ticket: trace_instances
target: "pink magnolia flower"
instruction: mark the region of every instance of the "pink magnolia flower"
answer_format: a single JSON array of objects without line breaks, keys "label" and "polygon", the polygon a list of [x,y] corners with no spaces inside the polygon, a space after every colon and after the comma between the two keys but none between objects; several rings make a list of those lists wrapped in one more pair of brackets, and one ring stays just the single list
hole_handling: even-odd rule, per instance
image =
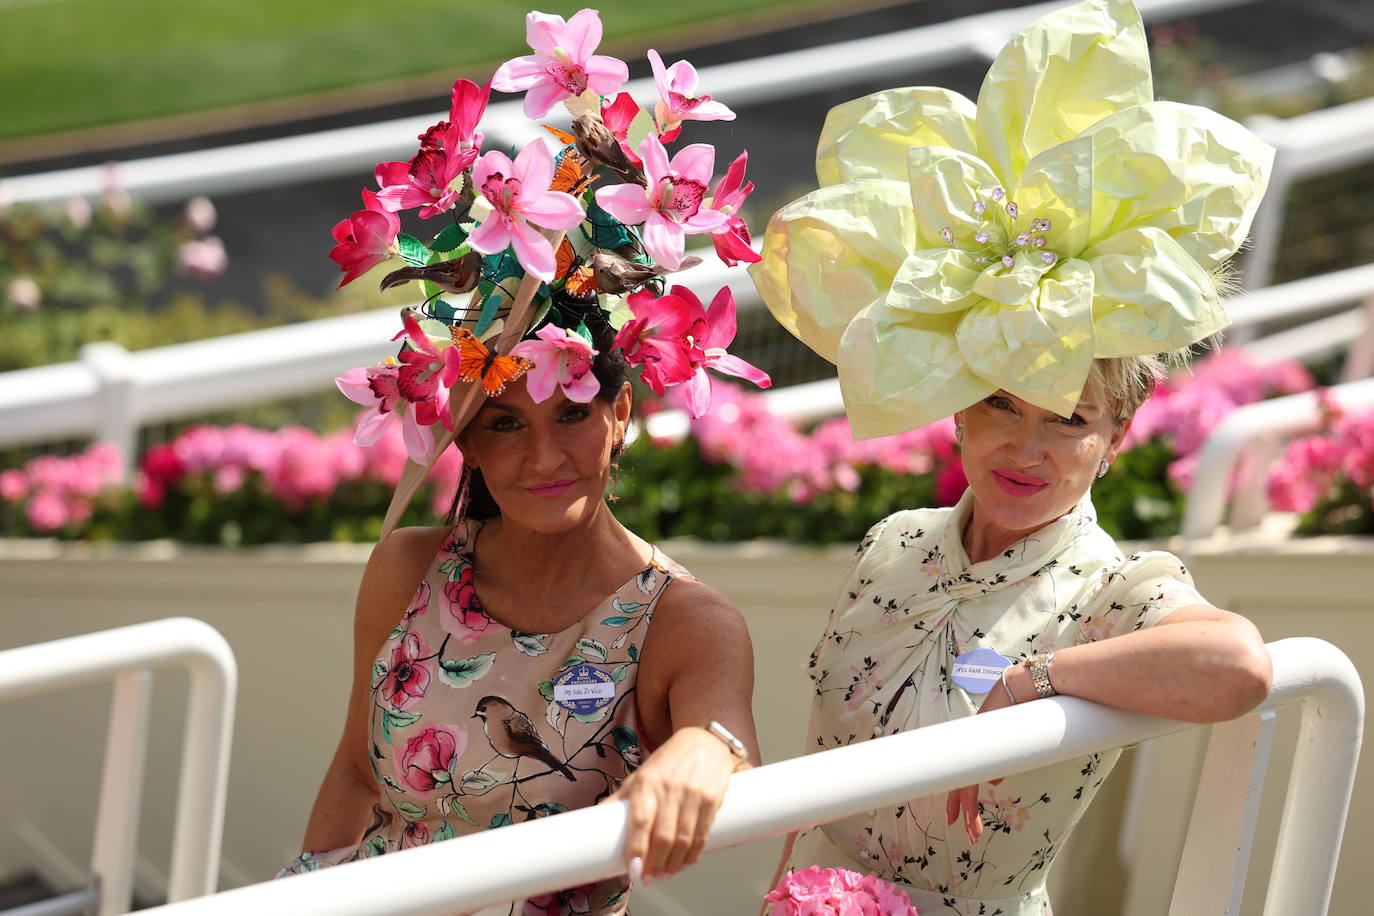
[{"label": "pink magnolia flower", "polygon": [[449,119],[433,126],[420,136],[421,149],[409,162],[397,161],[378,163],[374,174],[380,189],[378,196],[386,210],[393,211],[420,207],[419,216],[426,219],[449,210],[454,206],[462,186],[460,178],[476,161],[485,136],[475,131],[488,103],[491,83],[481,86],[461,78],[453,84]]},{"label": "pink magnolia flower", "polygon": [[330,257],[346,272],[339,284],[340,288],[391,257],[393,253],[392,247],[400,230],[399,219],[381,205],[376,194],[365,189],[361,192],[366,209],[354,212],[351,217],[336,224],[331,233],[338,244],[331,250]]},{"label": "pink magnolia flower", "polygon": [[643,365],[642,377],[655,393],[662,397],[668,386],[691,380],[694,372],[692,335],[700,333],[706,322],[698,299],[680,296],[681,287],[663,296],[655,296],[651,290],[642,290],[630,295],[626,301],[634,317],[622,326],[615,337],[614,344],[623,350],[625,358],[631,365]]},{"label": "pink magnolia flower", "polygon": [[628,138],[628,131],[635,118],[639,115],[641,109],[629,93],[622,92],[610,103],[603,102],[601,111],[603,124],[616,138],[629,160],[637,166],[642,166],[642,161],[632,148]]},{"label": "pink magnolia flower", "polygon": [[665,69],[662,59],[656,50],[649,48],[647,55],[652,67],[655,84],[660,96],[654,108],[658,131],[665,142],[672,142],[679,134],[684,120],[708,121],[715,120],[734,120],[736,116],[734,112],[708,95],[696,96],[699,78],[695,68],[686,61],[679,61]]},{"label": "pink magnolia flower", "polygon": [[712,240],[718,255],[727,266],[736,266],[739,262],[752,263],[761,261],[761,256],[752,249],[750,232],[738,212],[744,201],[754,190],[754,183],[743,181],[748,157],[747,151],[741,153],[730,165],[725,175],[716,186],[708,207],[727,216],[727,222],[720,228],[712,233]]},{"label": "pink magnolia flower", "polygon": [[424,795],[432,794],[437,786],[450,782],[455,760],[461,756],[469,741],[465,728],[455,730],[442,726],[427,727],[408,741],[399,759],[401,779],[411,788]]},{"label": "pink magnolia flower", "polygon": [[423,657],[429,654],[420,634],[408,631],[391,653],[388,672],[380,686],[381,694],[395,709],[405,709],[425,694],[431,678],[430,667]]},{"label": "pink magnolia flower", "polygon": [[[736,309],[732,291],[728,285],[719,290],[693,336],[695,346],[690,358],[694,373],[686,389],[686,402],[693,418],[700,418],[708,411],[711,399],[711,383],[705,371],[709,368],[724,374],[746,379],[762,388],[770,387],[771,381],[769,375],[741,358],[728,353],[726,349],[736,334]],[[690,290],[676,286],[671,293],[689,301],[698,312],[701,308],[700,302]]]},{"label": "pink magnolia flower", "polygon": [[549,229],[566,231],[580,224],[585,216],[582,206],[571,194],[550,190],[554,169],[553,159],[542,138],[536,138],[521,151],[513,162],[499,151],[488,152],[473,167],[473,181],[478,190],[492,205],[492,213],[469,235],[468,244],[482,254],[498,254],[513,245],[518,262],[524,269],[544,282],[552,281],[556,266],[554,250],[550,240],[531,227],[529,223]]},{"label": "pink magnolia flower", "polygon": [[547,323],[536,332],[536,340],[525,340],[512,349],[511,355],[525,357],[536,364],[526,375],[527,390],[534,403],[542,403],[552,395],[555,387],[561,388],[565,396],[571,400],[583,403],[591,401],[600,390],[600,383],[591,370],[593,359],[598,353],[582,335]]},{"label": "pink magnolia flower", "polygon": [[526,39],[534,54],[509,60],[500,66],[492,78],[492,87],[503,92],[527,92],[524,102],[524,113],[531,118],[542,118],[554,104],[561,100],[582,95],[588,88],[600,96],[608,96],[616,92],[628,79],[628,67],[618,59],[593,53],[602,38],[602,24],[596,10],[582,9],[567,20],[560,16],[531,11],[526,18]]},{"label": "pink magnolia flower", "polygon": [[434,438],[430,427],[448,411],[447,389],[439,388],[433,400],[412,402],[403,397],[400,389],[397,365],[385,365],[350,370],[335,378],[336,386],[349,399],[370,409],[361,415],[355,429],[353,442],[360,446],[370,446],[378,442],[397,416],[402,416],[403,440],[407,454],[418,463],[426,463],[434,448]]},{"label": "pink magnolia flower", "polygon": [[712,233],[726,225],[730,216],[704,206],[707,187],[712,176],[715,151],[709,144],[692,144],[678,151],[670,163],[662,143],[651,134],[640,144],[639,153],[644,165],[648,187],[626,183],[599,188],[596,192],[597,203],[626,225],[643,224],[643,241],[646,251],[658,262],[671,270],[678,270],[683,261],[686,233]]}]

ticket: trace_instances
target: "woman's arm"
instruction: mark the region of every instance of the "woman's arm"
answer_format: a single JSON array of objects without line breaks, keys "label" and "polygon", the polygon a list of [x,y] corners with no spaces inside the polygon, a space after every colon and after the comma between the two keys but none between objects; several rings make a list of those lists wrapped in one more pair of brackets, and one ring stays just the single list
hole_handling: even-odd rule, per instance
[{"label": "woman's arm", "polygon": [[[1056,651],[1048,673],[1055,692],[1154,716],[1204,724],[1233,719],[1256,707],[1267,695],[1272,682],[1271,662],[1257,628],[1242,616],[1204,604],[1174,610],[1152,628]],[[983,833],[977,805],[977,785],[950,792],[947,802],[947,822],[952,825],[962,813],[971,844]],[[1018,704],[1038,698],[1027,666],[1017,665],[1007,671],[1006,682]],[[996,685],[985,697],[980,713],[1013,705],[1005,690]]]},{"label": "woman's arm", "polygon": [[413,528],[396,531],[374,547],[363,576],[355,608],[353,678],[343,732],[312,809],[303,841],[305,851],[331,850],[357,842],[369,826],[371,805],[378,800],[378,790],[368,757],[367,736],[371,702],[371,670],[376,654],[408,605],[416,587],[446,530]]},{"label": "woman's arm", "polygon": [[752,713],[753,655],[747,628],[740,612],[720,594],[696,581],[675,580],[660,600],[642,652],[637,684],[637,706],[647,738],[663,742],[613,797],[629,799],[632,808],[626,844],[626,861],[640,858],[644,875],[667,876],[697,861],[738,761],[726,745],[706,728],[716,720],[744,743],[751,763],[759,760]]}]

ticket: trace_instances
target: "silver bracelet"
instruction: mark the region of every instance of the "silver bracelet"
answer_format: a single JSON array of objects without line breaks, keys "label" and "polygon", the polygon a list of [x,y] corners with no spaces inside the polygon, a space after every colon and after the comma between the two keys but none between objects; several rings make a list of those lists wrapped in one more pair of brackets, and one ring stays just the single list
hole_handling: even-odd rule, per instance
[{"label": "silver bracelet", "polygon": [[1002,669],[999,681],[1010,701],[1013,705],[1017,705],[1018,702],[1006,679],[1007,673],[1015,665],[1008,665]]},{"label": "silver bracelet", "polygon": [[735,758],[737,766],[742,763],[748,763],[748,752],[743,742],[719,722],[712,720],[707,727],[707,731],[725,744]]},{"label": "silver bracelet", "polygon": [[1049,668],[1054,658],[1054,651],[1034,654],[1027,662],[1035,689],[1039,698],[1046,698],[1058,695],[1050,680]]}]

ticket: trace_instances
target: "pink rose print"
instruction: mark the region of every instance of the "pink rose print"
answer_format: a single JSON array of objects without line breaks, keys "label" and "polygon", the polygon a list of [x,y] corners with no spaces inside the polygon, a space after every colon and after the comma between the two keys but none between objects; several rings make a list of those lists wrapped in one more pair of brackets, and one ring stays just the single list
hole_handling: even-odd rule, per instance
[{"label": "pink rose print", "polygon": [[591,912],[589,892],[594,889],[594,884],[581,887],[542,895],[526,899],[523,910],[523,916],[571,916],[571,914],[583,914]]},{"label": "pink rose print", "polygon": [[419,634],[409,631],[391,653],[389,670],[381,685],[382,695],[396,709],[404,709],[425,694],[431,675],[428,664],[420,659],[428,654],[427,648]]},{"label": "pink rose print", "polygon": [[405,849],[426,845],[430,842],[430,831],[422,822],[409,822],[403,831],[399,848]]},{"label": "pink rose print", "polygon": [[471,565],[464,565],[458,579],[448,582],[444,587],[445,608],[441,616],[441,627],[464,643],[471,642],[481,637],[495,623],[482,609],[473,585]]},{"label": "pink rose print", "polygon": [[431,589],[427,580],[422,581],[405,613],[403,619],[408,620],[423,614],[427,611],[429,602]]},{"label": "pink rose print", "polygon": [[454,731],[445,726],[427,727],[416,735],[409,739],[400,757],[400,775],[403,782],[416,792],[426,795],[432,794],[436,787],[451,781],[451,770],[457,757],[465,750],[467,743],[467,732],[462,729]]}]

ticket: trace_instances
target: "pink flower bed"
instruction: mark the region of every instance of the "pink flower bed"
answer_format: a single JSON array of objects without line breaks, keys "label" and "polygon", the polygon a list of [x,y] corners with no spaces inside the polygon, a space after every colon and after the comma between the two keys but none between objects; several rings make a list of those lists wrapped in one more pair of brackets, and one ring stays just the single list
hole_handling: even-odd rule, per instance
[{"label": "pink flower bed", "polygon": [[811,866],[801,871],[789,872],[777,888],[766,895],[764,900],[772,904],[769,913],[773,916],[919,916],[907,897],[888,883],[870,874],[861,874],[842,868],[823,868]]},{"label": "pink flower bed", "polygon": [[91,517],[96,499],[102,494],[121,485],[119,450],[111,445],[98,442],[83,453],[67,458],[43,455],[28,461],[21,469],[0,470],[0,502],[16,504],[23,502],[27,523],[37,532],[51,532],[84,522]]},{"label": "pink flower bed", "polygon": [[1345,481],[1351,484],[1365,504],[1362,508],[1367,511],[1374,507],[1374,409],[1345,414],[1333,403],[1326,401],[1327,428],[1320,433],[1296,439],[1289,443],[1282,457],[1271,470],[1269,481],[1269,496],[1272,507],[1283,511],[1308,512],[1333,493],[1340,482]]}]

